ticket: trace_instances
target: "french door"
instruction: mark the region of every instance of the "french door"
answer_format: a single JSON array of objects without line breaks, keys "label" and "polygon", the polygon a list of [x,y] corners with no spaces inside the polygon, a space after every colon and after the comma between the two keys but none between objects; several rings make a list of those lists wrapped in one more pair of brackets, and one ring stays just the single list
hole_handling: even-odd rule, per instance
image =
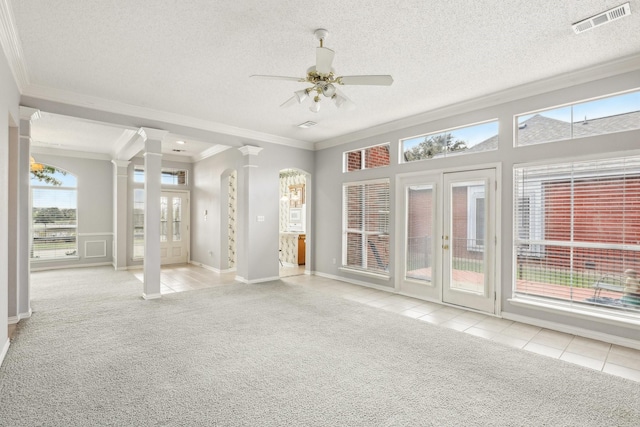
[{"label": "french door", "polygon": [[495,229],[496,173],[494,168],[473,171],[431,174],[427,174],[399,180],[399,195],[402,199],[400,205],[404,207],[404,224],[401,228],[404,232],[404,249],[401,253],[398,265],[404,266],[399,282],[399,290],[403,293],[425,299],[453,304],[489,313],[495,313],[495,252],[496,248]]},{"label": "french door", "polygon": [[161,195],[160,251],[161,259],[161,264],[167,264],[186,263],[188,260],[189,242],[189,200],[188,193],[184,192],[169,192],[163,191]]}]

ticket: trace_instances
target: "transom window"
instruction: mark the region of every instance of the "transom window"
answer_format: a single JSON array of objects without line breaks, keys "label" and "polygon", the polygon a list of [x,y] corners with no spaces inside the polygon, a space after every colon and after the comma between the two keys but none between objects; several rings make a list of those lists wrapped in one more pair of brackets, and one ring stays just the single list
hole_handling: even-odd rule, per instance
[{"label": "transom window", "polygon": [[36,163],[32,163],[31,170],[32,238],[31,259],[36,260],[56,260],[73,258],[78,256],[77,234],[77,177],[61,169],[48,165]]},{"label": "transom window", "polygon": [[545,143],[555,141],[580,138],[629,130],[640,129],[640,91],[636,91],[548,109],[516,116],[517,130],[516,146],[522,146]]},{"label": "transom window", "polygon": [[366,169],[376,168],[390,165],[390,147],[389,143],[384,144],[368,147],[356,150],[350,151],[344,153],[344,171],[349,172]]},{"label": "transom window", "polygon": [[[170,185],[183,186],[187,185],[187,170],[181,169],[166,168],[162,168],[161,173],[161,184],[166,185]],[[140,165],[136,165],[134,168],[134,182],[139,183],[144,183],[144,166]]]},{"label": "transom window", "polygon": [[436,132],[404,139],[400,140],[402,153],[402,162],[410,162],[418,160],[447,157],[452,155],[465,154],[494,150],[498,149],[498,120]]}]

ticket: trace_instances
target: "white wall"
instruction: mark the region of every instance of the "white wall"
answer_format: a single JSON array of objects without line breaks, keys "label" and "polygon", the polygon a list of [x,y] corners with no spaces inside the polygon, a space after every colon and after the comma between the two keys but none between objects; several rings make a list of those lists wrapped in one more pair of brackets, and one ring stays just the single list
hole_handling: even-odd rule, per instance
[{"label": "white wall", "polygon": [[[0,55],[0,103],[0,364],[4,358],[9,345],[8,332],[8,253],[10,249],[8,237],[9,215],[9,200],[8,196],[9,170],[9,126],[17,126],[19,122],[19,93],[4,55]],[[15,252],[14,241],[11,246]]]},{"label": "white wall", "polygon": [[[394,289],[397,266],[393,262],[395,252],[399,251],[400,231],[395,229],[395,185],[399,175],[426,171],[465,168],[471,169],[480,164],[498,164],[502,166],[502,180],[500,187],[502,204],[499,208],[502,220],[499,232],[500,245],[503,249],[500,268],[502,298],[501,303],[503,314],[511,314],[560,323],[571,328],[585,328],[595,331],[640,341],[640,332],[637,328],[616,326],[599,321],[579,319],[574,317],[527,308],[513,304],[510,300],[512,293],[512,223],[513,201],[512,170],[515,163],[554,161],[558,159],[577,159],[604,154],[637,152],[640,147],[640,131],[631,131],[610,135],[517,148],[513,148],[513,115],[640,87],[640,70],[484,108],[458,115],[453,114],[444,118],[325,149],[316,152],[315,207],[315,219],[312,224],[315,236],[315,271],[355,281],[362,281]],[[377,280],[339,270],[342,248],[342,183],[384,177],[391,179],[391,198],[390,233],[391,259],[389,280]],[[399,148],[399,139],[498,118],[500,123],[499,137],[500,143],[499,149],[495,151],[433,159],[404,164],[398,164]],[[391,142],[391,166],[347,173],[342,173],[343,151]]]}]

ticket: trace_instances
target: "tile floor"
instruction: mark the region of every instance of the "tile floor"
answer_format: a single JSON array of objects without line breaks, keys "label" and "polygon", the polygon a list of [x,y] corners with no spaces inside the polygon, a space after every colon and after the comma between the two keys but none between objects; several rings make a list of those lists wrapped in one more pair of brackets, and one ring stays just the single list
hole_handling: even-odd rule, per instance
[{"label": "tile floor", "polygon": [[[291,285],[309,287],[382,310],[393,312],[422,321],[481,337],[495,342],[558,359],[640,382],[640,350],[633,349],[499,318],[403,296],[396,294],[316,276],[304,275],[304,265],[299,268],[281,268],[281,280]],[[220,274],[192,265],[176,265],[162,268],[162,293],[179,292],[209,287],[235,284],[235,273]],[[142,279],[142,272],[134,272],[137,278]]]}]

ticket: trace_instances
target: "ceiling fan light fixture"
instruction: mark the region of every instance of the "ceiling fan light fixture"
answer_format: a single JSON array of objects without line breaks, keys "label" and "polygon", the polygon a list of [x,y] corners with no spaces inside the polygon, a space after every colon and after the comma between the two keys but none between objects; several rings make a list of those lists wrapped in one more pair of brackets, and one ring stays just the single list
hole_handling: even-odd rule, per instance
[{"label": "ceiling fan light fixture", "polygon": [[336,88],[333,84],[329,83],[328,83],[324,85],[323,85],[321,90],[322,90],[323,95],[330,98],[334,96],[336,92]]},{"label": "ceiling fan light fixture", "polygon": [[302,89],[304,90],[299,90],[295,92],[295,95],[298,101],[298,103],[302,103],[308,97],[308,93],[306,89]]},{"label": "ceiling fan light fixture", "polygon": [[320,110],[320,100],[316,98],[310,108],[309,108],[311,112],[318,113]]},{"label": "ceiling fan light fixture", "polygon": [[346,101],[346,98],[338,94],[334,94],[332,97],[332,99],[336,107],[339,108],[343,106]]}]

